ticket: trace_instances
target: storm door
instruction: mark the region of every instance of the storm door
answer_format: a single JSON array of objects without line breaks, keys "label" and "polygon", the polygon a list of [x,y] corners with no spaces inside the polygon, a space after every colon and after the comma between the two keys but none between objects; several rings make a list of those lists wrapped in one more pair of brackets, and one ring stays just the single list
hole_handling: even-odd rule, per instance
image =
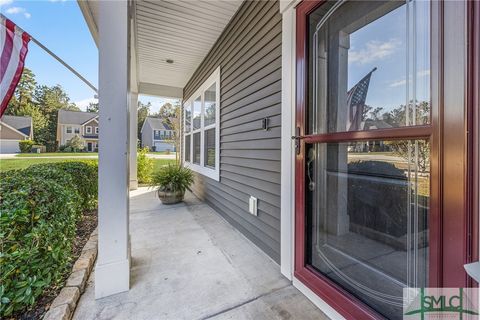
[{"label": "storm door", "polygon": [[306,1],[297,10],[297,83],[296,230],[295,276],[346,315],[357,318],[381,316],[391,319],[402,319],[403,288],[436,286],[440,284],[441,244],[439,209],[439,108],[434,95],[438,94],[439,70],[438,28],[431,27],[438,23],[438,5],[427,1],[330,1],[315,3]]}]

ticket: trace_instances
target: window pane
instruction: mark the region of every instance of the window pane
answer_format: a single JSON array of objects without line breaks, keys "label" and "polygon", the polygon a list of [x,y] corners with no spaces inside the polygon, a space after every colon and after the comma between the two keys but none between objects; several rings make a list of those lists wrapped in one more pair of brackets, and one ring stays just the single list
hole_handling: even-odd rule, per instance
[{"label": "window pane", "polygon": [[200,153],[201,149],[200,142],[201,133],[199,132],[193,134],[193,163],[198,164],[200,164]]},{"label": "window pane", "polygon": [[215,119],[216,99],[216,86],[215,82],[212,86],[205,91],[205,110],[204,125],[207,126],[215,123]]},{"label": "window pane", "polygon": [[[423,140],[407,141],[367,141],[310,145],[308,151],[306,174],[307,205],[307,262],[327,277],[334,281],[379,312],[390,319],[402,319],[402,289],[407,286],[416,288],[428,286],[428,231],[430,186],[429,143]],[[377,151],[373,155],[370,151]]]},{"label": "window pane", "polygon": [[193,130],[200,129],[201,127],[201,99],[199,96],[193,103]]},{"label": "window pane", "polygon": [[187,132],[187,133],[191,131],[191,115],[192,117],[191,110],[191,105],[186,105],[184,110],[185,114],[185,132]]},{"label": "window pane", "polygon": [[206,130],[204,135],[205,139],[204,164],[209,167],[214,168],[215,168],[215,157],[216,157],[215,153],[216,149],[215,132],[215,128],[211,128],[213,129]]},{"label": "window pane", "polygon": [[186,162],[190,162],[191,160],[190,156],[191,140],[191,135],[185,135],[185,154],[184,158]]},{"label": "window pane", "polygon": [[[318,134],[332,132],[369,130],[414,125],[420,125],[430,123],[430,5],[428,1],[361,1],[346,2],[335,9],[336,3],[332,1],[322,6],[309,16],[310,31],[308,126],[308,133]],[[328,10],[335,10],[326,21],[322,19]]]}]

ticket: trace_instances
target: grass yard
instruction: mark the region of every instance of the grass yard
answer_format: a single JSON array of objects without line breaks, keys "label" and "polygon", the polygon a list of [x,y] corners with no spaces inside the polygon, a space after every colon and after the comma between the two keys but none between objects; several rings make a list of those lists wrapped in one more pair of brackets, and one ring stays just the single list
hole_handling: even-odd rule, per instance
[{"label": "grass yard", "polygon": [[55,152],[51,153],[21,153],[15,156],[18,158],[26,158],[47,157],[66,157],[73,156],[77,157],[88,156],[98,156],[98,153],[92,152],[79,152],[75,153],[71,152],[70,153],[66,152]]},{"label": "grass yard", "polygon": [[157,155],[175,155],[175,152],[170,151],[168,154],[166,151],[149,151],[148,154]]},{"label": "grass yard", "polygon": [[[27,158],[5,159],[0,159],[0,171],[6,171],[16,169],[23,169],[28,167],[34,164],[44,163],[48,163],[66,161],[83,161],[80,159],[68,159],[58,158],[52,157],[51,159],[41,158],[38,159],[26,157]],[[152,159],[154,163],[154,171],[156,171],[162,166],[175,163],[175,159]],[[98,160],[92,159],[87,159],[94,162]]]},{"label": "grass yard", "polygon": [[174,159],[152,159],[154,164],[153,168],[153,172],[154,172],[158,171],[161,167],[170,164],[175,164],[176,162],[176,160]]}]

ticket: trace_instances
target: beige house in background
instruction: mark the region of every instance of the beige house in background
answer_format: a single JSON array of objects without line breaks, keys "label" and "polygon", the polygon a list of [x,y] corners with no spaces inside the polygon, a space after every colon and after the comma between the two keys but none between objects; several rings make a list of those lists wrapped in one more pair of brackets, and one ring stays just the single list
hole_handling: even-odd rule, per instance
[{"label": "beige house in background", "polygon": [[58,111],[57,126],[57,140],[58,146],[66,145],[70,139],[77,135],[84,140],[85,151],[94,152],[98,151],[98,136],[99,132],[98,115],[97,113],[77,111],[62,110]]},{"label": "beige house in background", "polygon": [[23,116],[16,116],[4,115],[0,121],[0,154],[16,153],[20,152],[19,143],[22,140],[33,140],[33,131],[32,118]]}]

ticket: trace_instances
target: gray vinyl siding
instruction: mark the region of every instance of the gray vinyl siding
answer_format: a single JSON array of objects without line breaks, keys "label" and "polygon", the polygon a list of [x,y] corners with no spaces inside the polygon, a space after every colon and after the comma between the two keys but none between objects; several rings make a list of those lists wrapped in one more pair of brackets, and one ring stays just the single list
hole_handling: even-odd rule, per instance
[{"label": "gray vinyl siding", "polygon": [[[246,1],[241,6],[202,63],[184,88],[184,100],[188,99],[214,71],[217,67],[221,66],[220,113],[220,182],[198,174],[192,191],[214,208],[228,221],[276,261],[280,262],[280,196],[281,116],[281,19],[278,2],[266,1]],[[248,213],[248,200],[251,195],[258,198],[258,217]],[[269,117],[270,130],[264,131],[261,126],[264,117]]]}]

